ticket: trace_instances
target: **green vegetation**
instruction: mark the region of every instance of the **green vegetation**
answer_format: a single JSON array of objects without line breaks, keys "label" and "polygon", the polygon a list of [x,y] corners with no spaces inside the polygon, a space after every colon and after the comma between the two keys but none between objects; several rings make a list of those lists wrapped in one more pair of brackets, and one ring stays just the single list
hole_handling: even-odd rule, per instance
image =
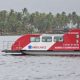
[{"label": "green vegetation", "polygon": [[27,9],[25,8],[21,10],[23,11],[21,12],[17,12],[12,9],[9,11],[4,10],[0,11],[0,35],[16,35],[20,34],[35,33],[51,33],[56,32],[54,31],[59,29],[60,30],[64,29],[63,30],[71,28],[72,28],[74,27],[70,27],[67,25],[71,22],[72,22],[75,28],[79,28],[80,26],[80,16],[75,13],[77,12],[74,12],[67,14],[64,12],[60,13],[62,14],[58,13],[55,15],[50,12],[51,13],[38,13],[40,12],[29,13]]}]

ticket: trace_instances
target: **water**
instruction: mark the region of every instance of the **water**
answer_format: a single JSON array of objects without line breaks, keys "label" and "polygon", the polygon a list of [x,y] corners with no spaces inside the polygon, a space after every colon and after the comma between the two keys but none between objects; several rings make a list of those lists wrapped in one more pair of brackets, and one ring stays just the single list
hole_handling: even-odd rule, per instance
[{"label": "water", "polygon": [[[28,56],[26,55],[27,56],[22,55],[24,56],[8,55],[3,54],[5,53],[0,52],[0,80],[80,80],[80,57],[63,57],[47,56]],[[8,36],[6,40],[11,39],[9,35],[9,39]],[[16,38],[18,37],[14,38],[14,39],[18,39]]]},{"label": "water", "polygon": [[80,58],[78,57],[58,57],[42,56],[16,56],[6,55],[6,56],[1,54],[0,57],[0,80],[80,80]]}]

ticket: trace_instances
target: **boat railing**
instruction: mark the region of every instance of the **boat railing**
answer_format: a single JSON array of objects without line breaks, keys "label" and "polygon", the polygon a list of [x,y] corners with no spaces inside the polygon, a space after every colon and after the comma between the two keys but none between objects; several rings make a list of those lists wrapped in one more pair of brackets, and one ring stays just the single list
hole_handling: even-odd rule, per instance
[{"label": "boat railing", "polygon": [[11,47],[14,42],[15,41],[2,41],[2,49],[5,50],[11,50]]}]

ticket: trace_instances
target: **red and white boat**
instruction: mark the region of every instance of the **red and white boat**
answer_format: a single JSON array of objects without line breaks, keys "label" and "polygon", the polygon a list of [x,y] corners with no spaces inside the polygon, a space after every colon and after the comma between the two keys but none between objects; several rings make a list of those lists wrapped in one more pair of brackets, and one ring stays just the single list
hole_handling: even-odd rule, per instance
[{"label": "red and white boat", "polygon": [[[34,54],[32,55],[39,54],[43,54],[47,55],[45,54],[52,55],[80,55],[79,50],[80,52],[80,29],[73,29],[69,30],[70,31],[63,33],[65,34],[27,34],[22,36],[15,41],[12,45],[11,50],[8,51],[15,52],[21,52],[27,54]],[[78,53],[73,52],[75,51],[78,51]],[[74,51],[72,52],[67,52],[69,51]],[[51,52],[48,52],[49,51]]]}]

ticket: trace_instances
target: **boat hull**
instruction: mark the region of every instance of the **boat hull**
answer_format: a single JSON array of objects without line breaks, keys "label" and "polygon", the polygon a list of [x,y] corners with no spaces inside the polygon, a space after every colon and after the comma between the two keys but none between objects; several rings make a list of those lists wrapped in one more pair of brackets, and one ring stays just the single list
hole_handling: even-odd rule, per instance
[{"label": "boat hull", "polygon": [[44,56],[42,55],[47,56],[80,56],[80,51],[32,51],[22,50],[21,53],[23,54],[36,56],[39,55],[41,55]]}]

